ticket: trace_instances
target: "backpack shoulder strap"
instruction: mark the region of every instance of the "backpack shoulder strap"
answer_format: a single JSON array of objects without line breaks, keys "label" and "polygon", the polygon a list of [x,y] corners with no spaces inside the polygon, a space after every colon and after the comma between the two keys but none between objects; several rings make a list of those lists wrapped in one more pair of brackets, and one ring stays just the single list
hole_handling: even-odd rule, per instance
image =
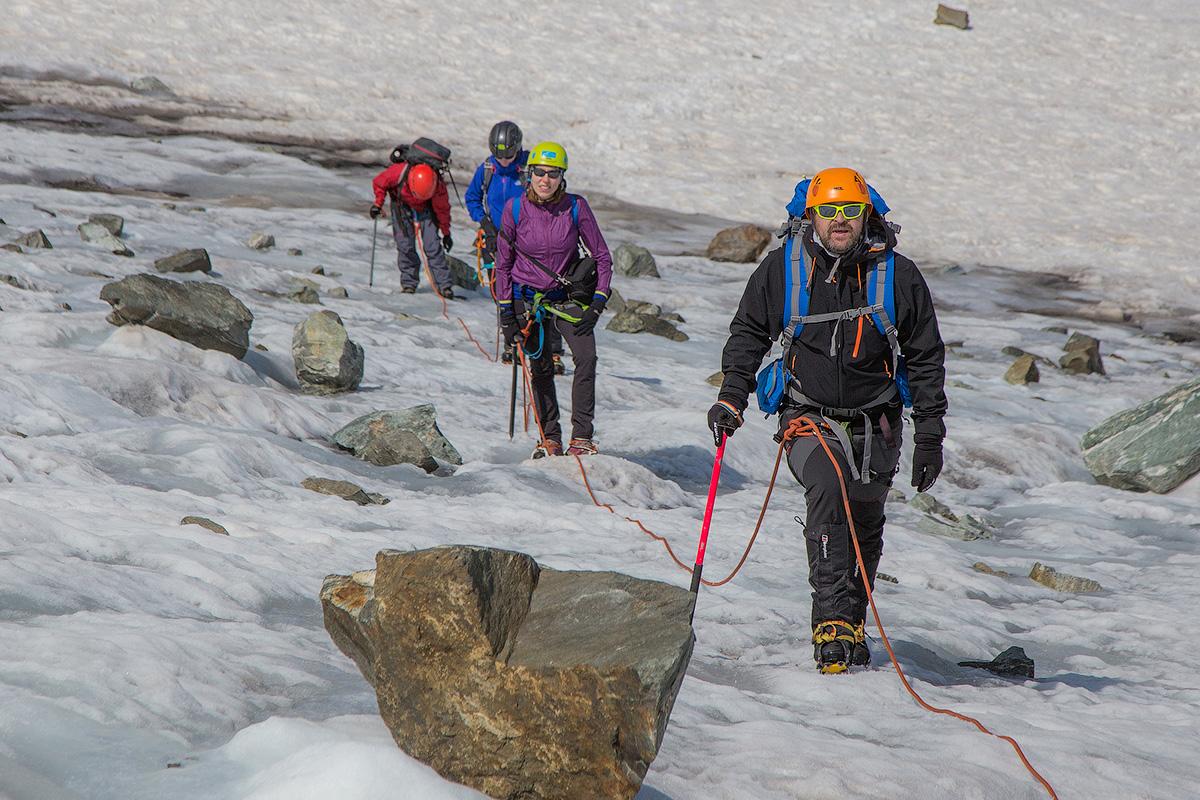
[{"label": "backpack shoulder strap", "polygon": [[515,227],[519,225],[520,213],[523,197],[522,195],[517,195],[512,202],[512,216]]},{"label": "backpack shoulder strap", "polygon": [[578,229],[579,219],[578,200],[576,195],[572,194],[569,195],[571,206],[571,215],[574,226]]},{"label": "backpack shoulder strap", "polygon": [[482,193],[485,199],[488,193],[489,187],[495,171],[495,165],[490,157],[483,163],[482,189]]},{"label": "backpack shoulder strap", "polygon": [[[876,262],[875,279],[867,285],[867,301],[872,310],[872,318],[879,332],[887,338],[893,354],[892,376],[897,375],[899,370],[900,349],[898,341],[898,332],[894,323],[896,317],[894,285],[895,281],[895,252],[889,249],[884,257]],[[882,296],[882,302],[878,299]]]},{"label": "backpack shoulder strap", "polygon": [[808,314],[809,298],[806,258],[804,250],[803,238],[792,233],[787,236],[784,247],[785,293],[782,320],[783,332],[780,339],[785,355],[790,347],[792,339],[801,331],[805,318]]}]

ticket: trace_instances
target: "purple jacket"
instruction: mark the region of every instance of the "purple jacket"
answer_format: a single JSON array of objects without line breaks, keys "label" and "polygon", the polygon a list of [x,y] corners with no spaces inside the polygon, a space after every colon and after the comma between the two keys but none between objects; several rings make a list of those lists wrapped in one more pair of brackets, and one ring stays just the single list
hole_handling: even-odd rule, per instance
[{"label": "purple jacket", "polygon": [[[543,265],[562,275],[576,258],[577,242],[580,238],[597,262],[598,282],[596,292],[608,298],[612,275],[612,258],[593,213],[583,197],[576,195],[578,219],[578,229],[572,219],[570,194],[550,205],[536,205],[522,195],[511,200],[504,208],[501,223],[501,234],[497,239],[494,277],[497,300],[502,306],[512,304],[514,282],[540,290],[549,289],[555,285],[555,280],[529,261],[528,255],[537,258]],[[513,203],[521,203],[519,231],[512,218]],[[516,252],[508,237],[515,241],[520,253]]]}]

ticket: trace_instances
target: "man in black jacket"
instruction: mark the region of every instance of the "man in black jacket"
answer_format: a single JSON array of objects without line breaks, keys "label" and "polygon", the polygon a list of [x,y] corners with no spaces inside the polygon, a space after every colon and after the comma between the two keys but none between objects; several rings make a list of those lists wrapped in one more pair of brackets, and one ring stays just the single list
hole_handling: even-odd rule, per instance
[{"label": "man in black jacket", "polygon": [[[930,489],[942,468],[942,441],[945,435],[944,348],[927,284],[912,261],[894,252],[896,234],[874,207],[866,181],[855,170],[838,168],[821,171],[809,184],[804,217],[794,229],[790,261],[781,247],[769,253],[750,278],[733,321],[722,358],[723,384],[707,420],[717,442],[740,427],[749,394],[756,389],[756,372],[774,340],[782,336],[784,364],[790,377],[780,410],[780,438],[792,426],[794,436],[787,443],[789,468],[806,491],[807,511],[805,530],[813,604],[814,657],[821,672],[834,673],[871,661],[863,630],[868,600],[855,556],[838,473],[805,420],[818,427],[833,452],[848,490],[850,510],[871,588],[882,549],[885,500],[900,458],[902,394],[894,375],[907,369],[914,430],[912,483],[920,492]],[[792,325],[783,321],[789,271],[805,282],[807,310],[791,305]],[[895,320],[883,311],[882,278],[891,253]],[[800,420],[811,434],[795,436],[794,420]],[[878,295],[876,309],[869,309],[868,294]]]}]

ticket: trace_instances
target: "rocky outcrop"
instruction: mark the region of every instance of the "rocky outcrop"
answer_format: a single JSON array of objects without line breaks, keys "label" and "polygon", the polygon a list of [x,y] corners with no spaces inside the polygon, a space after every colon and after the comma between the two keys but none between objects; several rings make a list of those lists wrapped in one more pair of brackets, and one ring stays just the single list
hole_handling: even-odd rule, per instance
[{"label": "rocky outcrop", "polygon": [[756,261],[759,255],[772,239],[772,232],[766,228],[751,223],[723,230],[717,233],[706,249],[706,257],[715,261],[746,263]]},{"label": "rocky outcrop", "polygon": [[1114,415],[1088,431],[1082,439],[1083,457],[1086,465],[1098,482],[1115,488],[1162,493],[1169,492],[1200,471],[1200,377],[1179,386],[1137,407]]},{"label": "rocky outcrop", "polygon": [[1102,587],[1099,583],[1093,580],[1059,572],[1055,569],[1044,565],[1036,561],[1029,575],[1030,579],[1047,587],[1061,592],[1078,593],[1101,591]]},{"label": "rocky outcrop", "polygon": [[1064,371],[1070,374],[1106,374],[1103,365],[1100,353],[1100,343],[1096,338],[1075,331],[1069,338],[1063,349],[1066,353],[1059,359],[1059,364]]},{"label": "rocky outcrop", "polygon": [[206,249],[187,249],[166,257],[155,260],[154,265],[155,270],[161,273],[211,272],[212,268],[210,257]]},{"label": "rocky outcrop", "polygon": [[458,452],[441,432],[436,423],[436,413],[434,405],[426,404],[399,411],[376,411],[358,418],[335,433],[331,439],[336,445],[377,466],[390,466],[398,464],[414,464],[431,473],[438,467],[435,457],[451,464],[462,465],[462,459]]},{"label": "rocky outcrop", "polygon": [[541,567],[524,554],[476,547],[446,547],[414,552],[381,551],[374,571],[325,578],[321,596],[325,627],[339,648],[352,659],[375,689],[382,718],[400,747],[444,776],[504,800],[571,798],[632,800],[658,750],[695,641],[688,619],[692,596],[682,588],[610,572],[562,572]]},{"label": "rocky outcrop", "polygon": [[355,390],[360,385],[364,372],[364,350],[351,340],[339,315],[332,311],[324,310],[313,313],[295,327],[292,342],[292,353],[297,376],[302,391],[312,394],[331,394]]},{"label": "rocky outcrop", "polygon": [[648,249],[634,244],[622,243],[612,253],[614,272],[627,277],[649,277],[656,278],[660,277],[654,257]]},{"label": "rocky outcrop", "polygon": [[370,505],[384,505],[390,502],[389,498],[377,493],[368,493],[361,487],[351,482],[311,476],[302,481],[301,486],[311,491],[328,495],[339,497],[345,500],[354,502],[361,506]]},{"label": "rocky outcrop", "polygon": [[249,345],[249,332],[253,319],[252,313],[224,287],[214,283],[178,282],[148,274],[138,274],[104,285],[99,297],[114,308],[106,320],[116,326],[131,324],[145,325],[203,349],[219,350],[243,358]]}]

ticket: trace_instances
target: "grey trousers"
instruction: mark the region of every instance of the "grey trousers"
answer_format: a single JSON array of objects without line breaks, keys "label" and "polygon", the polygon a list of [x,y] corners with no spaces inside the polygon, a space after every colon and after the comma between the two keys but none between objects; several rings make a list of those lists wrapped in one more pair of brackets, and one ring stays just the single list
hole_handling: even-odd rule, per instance
[{"label": "grey trousers", "polygon": [[[397,261],[402,287],[415,289],[419,285],[422,266],[417,250],[416,239],[411,223],[404,223],[400,221],[396,204],[392,204],[391,214],[394,240],[397,248]],[[419,226],[425,255],[429,263],[430,270],[439,290],[443,290],[451,287],[451,276],[448,262],[443,251],[436,223],[430,211],[425,211],[412,214]]]},{"label": "grey trousers", "polygon": [[[530,360],[531,384],[533,399],[546,438],[562,444],[562,434],[559,409],[553,371],[552,346],[556,341],[560,350],[563,339],[570,346],[574,371],[572,378],[572,438],[592,439],[594,433],[595,387],[597,356],[594,333],[581,336],[575,333],[573,324],[549,315],[544,321],[545,331],[541,352],[538,358]],[[539,340],[536,326],[531,333],[530,349],[536,349]],[[525,314],[523,305],[519,301],[515,304],[519,316]]]},{"label": "grey trousers", "polygon": [[[865,621],[868,602],[862,576],[858,566],[837,473],[815,436],[793,439],[787,454],[789,468],[805,490],[807,512],[804,532],[809,564],[809,582],[812,589],[812,625],[835,619],[855,624]],[[867,574],[865,579],[872,589],[883,546],[884,509],[887,494],[898,465],[902,435],[901,423],[898,418],[891,426],[892,438],[887,440],[876,427],[871,450],[870,481],[866,484],[852,478],[846,455],[837,437],[823,427],[822,432],[840,468],[846,483],[850,509]],[[861,454],[864,438],[860,423],[858,432],[851,428],[849,437],[856,462]],[[792,413],[782,416],[784,426],[800,414]],[[802,415],[819,422],[820,416]]]}]

